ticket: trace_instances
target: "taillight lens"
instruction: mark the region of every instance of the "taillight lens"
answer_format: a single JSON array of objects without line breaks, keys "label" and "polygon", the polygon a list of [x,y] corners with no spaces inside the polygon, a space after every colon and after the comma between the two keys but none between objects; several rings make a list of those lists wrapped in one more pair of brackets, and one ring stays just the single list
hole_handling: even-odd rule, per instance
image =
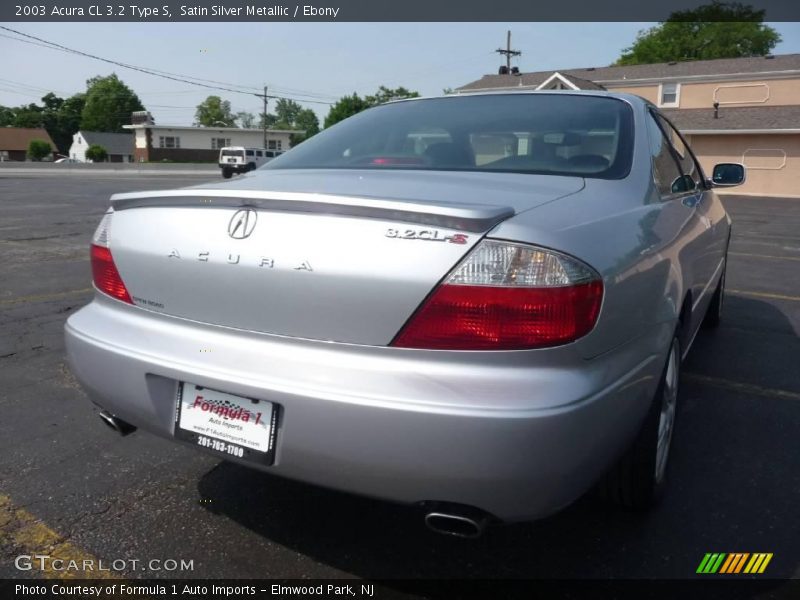
[{"label": "taillight lens", "polygon": [[133,304],[131,297],[115,265],[109,246],[109,235],[113,212],[109,210],[104,216],[93,237],[90,251],[93,279],[94,283],[98,290],[126,303]]},{"label": "taillight lens", "polygon": [[507,350],[541,348],[569,343],[585,335],[593,329],[598,317],[603,295],[603,283],[597,273],[576,259],[553,251],[524,245],[484,240],[470,254],[431,295],[404,327],[392,343],[396,347],[428,349],[475,350]]}]

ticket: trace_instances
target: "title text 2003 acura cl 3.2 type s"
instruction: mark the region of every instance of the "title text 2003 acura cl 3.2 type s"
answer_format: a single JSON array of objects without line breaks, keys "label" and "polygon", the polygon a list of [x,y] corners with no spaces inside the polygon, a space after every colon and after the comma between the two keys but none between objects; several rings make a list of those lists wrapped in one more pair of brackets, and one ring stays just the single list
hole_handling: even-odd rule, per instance
[{"label": "title text 2003 acura cl 3.2 type s", "polygon": [[650,505],[663,487],[675,417],[680,364],[702,322],[716,324],[722,305],[730,220],[712,188],[742,183],[742,165],[720,164],[708,180],[678,132],[653,106],[635,96],[598,93],[546,92],[481,94],[394,102],[365,111],[315,136],[255,172],[232,181],[177,190],[115,195],[90,244],[96,298],[66,322],[69,363],[108,424],[123,432],[139,427],[265,471],[312,483],[421,506],[432,529],[476,536],[488,520],[525,520],[549,515],[595,486],[627,508]]}]

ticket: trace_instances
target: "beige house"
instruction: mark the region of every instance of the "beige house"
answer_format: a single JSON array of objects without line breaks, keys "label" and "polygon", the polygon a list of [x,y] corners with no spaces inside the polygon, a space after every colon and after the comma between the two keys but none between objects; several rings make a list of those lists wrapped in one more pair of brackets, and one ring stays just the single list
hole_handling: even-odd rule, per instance
[{"label": "beige house", "polygon": [[595,89],[636,94],[652,102],[684,133],[707,173],[717,162],[742,162],[748,169],[747,182],[734,193],[770,196],[800,197],[800,53],[752,58],[725,59],[626,66],[602,67],[514,74],[487,75],[456,90],[460,93],[507,89]]}]

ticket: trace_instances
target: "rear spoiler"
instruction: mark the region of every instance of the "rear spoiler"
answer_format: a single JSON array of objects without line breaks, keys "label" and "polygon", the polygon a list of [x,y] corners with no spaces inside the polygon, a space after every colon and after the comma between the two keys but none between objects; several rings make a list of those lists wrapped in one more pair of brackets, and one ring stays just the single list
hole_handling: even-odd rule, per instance
[{"label": "rear spoiler", "polygon": [[184,207],[199,206],[240,208],[247,207],[271,211],[333,215],[390,220],[474,232],[483,232],[516,213],[512,207],[459,203],[434,204],[422,202],[387,200],[368,197],[334,195],[311,193],[205,189],[193,189],[113,194],[111,204],[115,211],[144,207]]}]

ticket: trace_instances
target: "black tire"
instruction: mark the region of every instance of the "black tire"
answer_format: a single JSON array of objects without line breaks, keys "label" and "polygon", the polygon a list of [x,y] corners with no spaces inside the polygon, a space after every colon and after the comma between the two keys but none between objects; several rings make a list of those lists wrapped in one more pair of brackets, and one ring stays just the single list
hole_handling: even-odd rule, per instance
[{"label": "black tire", "polygon": [[245,172],[247,172],[252,171],[256,169],[256,167],[255,163],[249,163]]},{"label": "black tire", "polygon": [[232,178],[232,173],[231,169],[225,168],[222,169],[222,174],[223,178],[228,179]]},{"label": "black tire", "polygon": [[[648,509],[656,503],[661,496],[665,487],[668,462],[677,404],[681,357],[679,336],[677,332],[672,341],[659,384],[647,415],[641,429],[633,443],[626,452],[598,484],[597,491],[602,498],[626,509],[639,511]],[[663,435],[666,446],[659,452],[659,441]],[[662,418],[666,429],[662,432]]]},{"label": "black tire", "polygon": [[724,262],[720,279],[713,295],[702,323],[703,327],[712,329],[717,327],[721,321],[724,300],[725,286],[725,279],[727,264],[727,255]]}]

